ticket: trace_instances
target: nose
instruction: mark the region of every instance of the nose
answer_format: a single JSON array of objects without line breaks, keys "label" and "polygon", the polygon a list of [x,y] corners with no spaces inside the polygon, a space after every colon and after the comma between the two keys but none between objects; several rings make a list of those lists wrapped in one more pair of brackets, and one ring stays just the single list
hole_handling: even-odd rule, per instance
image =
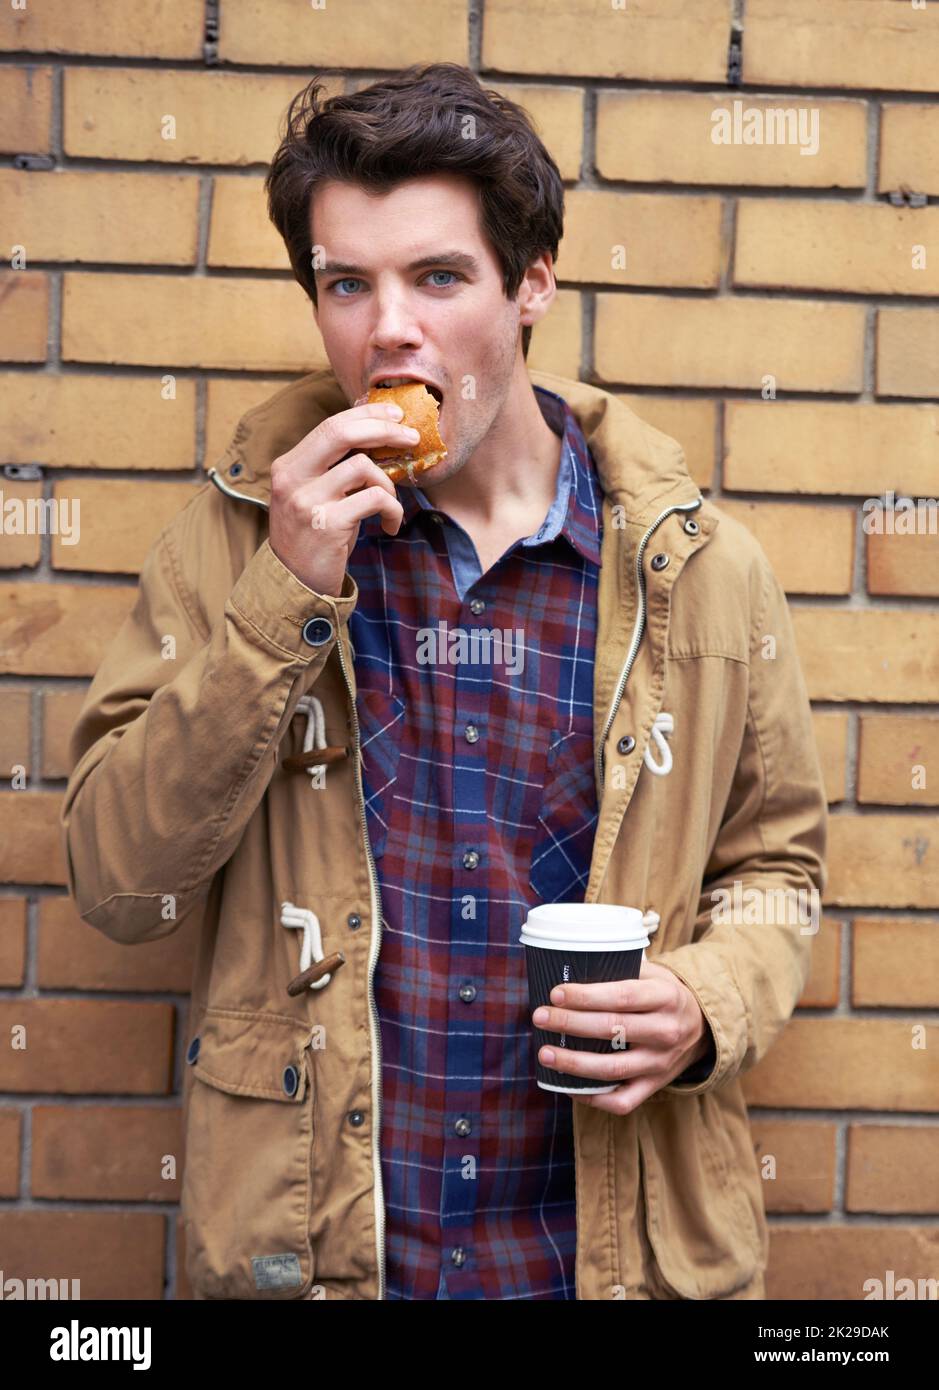
[{"label": "nose", "polygon": [[391,352],[403,346],[415,348],[422,344],[423,336],[412,299],[405,288],[399,285],[386,284],[376,287],[373,303],[375,316],[371,336],[371,346],[379,352]]}]

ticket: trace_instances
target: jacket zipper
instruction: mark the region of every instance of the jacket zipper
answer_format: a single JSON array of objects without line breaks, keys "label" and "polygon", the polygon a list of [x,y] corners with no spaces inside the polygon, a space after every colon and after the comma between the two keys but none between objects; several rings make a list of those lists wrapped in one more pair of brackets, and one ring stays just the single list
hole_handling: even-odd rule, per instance
[{"label": "jacket zipper", "polygon": [[595,774],[597,782],[598,797],[602,800],[605,771],[604,750],[607,736],[614,719],[639,647],[645,620],[645,581],[642,562],[646,544],[662,521],[674,512],[695,510],[702,505],[703,499],[699,497],[695,502],[676,504],[661,512],[645,532],[638,546],[636,558],[636,571],[639,599],[636,620],[628,653],[606,721],[595,751]]},{"label": "jacket zipper", "polygon": [[[373,981],[381,941],[382,917],[380,889],[369,839],[360,764],[360,731],[353,693],[347,670],[341,639],[336,639],[340,662],[351,704],[355,748],[355,772],[359,798],[360,813],[370,881],[372,922],[373,926],[368,967],[368,996],[372,1053],[374,1060],[372,1086],[373,1113],[372,1152],[376,1215],[376,1244],[378,1263],[378,1300],[385,1300],[385,1209],[380,1158],[381,1106],[381,1077],[382,1055],[378,1015],[374,1000]],[[207,476],[220,491],[240,501],[253,503],[269,513],[270,508],[268,503],[239,492],[223,482],[216,468],[210,468]]]},{"label": "jacket zipper", "polygon": [[372,1153],[376,1215],[376,1241],[378,1264],[378,1299],[383,1301],[385,1294],[385,1209],[380,1157],[382,1052],[378,1015],[374,1000],[373,981],[381,941],[382,917],[380,890],[368,833],[360,764],[360,730],[341,640],[337,639],[337,648],[351,703],[355,749],[355,773],[359,796],[360,813],[370,880],[372,921],[373,926],[368,967],[368,998],[372,1047],[372,1053],[374,1060],[372,1082]]}]

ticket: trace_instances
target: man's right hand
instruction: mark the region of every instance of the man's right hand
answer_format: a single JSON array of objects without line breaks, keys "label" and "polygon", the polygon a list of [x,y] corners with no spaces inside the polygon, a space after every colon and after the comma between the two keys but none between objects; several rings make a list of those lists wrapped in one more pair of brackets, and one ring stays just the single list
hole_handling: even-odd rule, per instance
[{"label": "man's right hand", "polygon": [[404,511],[396,495],[394,482],[362,451],[344,459],[351,449],[390,447],[405,448],[419,441],[419,433],[398,423],[404,413],[398,405],[366,404],[364,395],[350,408],[326,418],[288,452],[274,460],[271,466],[271,496],[269,520],[269,547],[287,568],[312,591],[337,598],[341,593],[347,562],[357,539],[360,520],[380,512],[383,530],[392,536],[398,532]]}]

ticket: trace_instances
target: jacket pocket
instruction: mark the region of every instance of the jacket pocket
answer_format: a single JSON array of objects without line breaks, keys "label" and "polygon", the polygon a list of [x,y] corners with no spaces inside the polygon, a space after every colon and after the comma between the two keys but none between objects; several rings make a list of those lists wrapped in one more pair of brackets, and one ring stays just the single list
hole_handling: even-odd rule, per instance
[{"label": "jacket pocket", "polygon": [[181,1204],[186,1232],[186,1265],[190,1281],[198,1297],[212,1299],[297,1299],[308,1295],[313,1283],[313,1255],[310,1237],[314,1090],[312,1060],[307,1047],[311,1030],[277,1017],[209,1009],[204,1013],[187,1055],[191,1070],[186,1125],[186,1145]]},{"label": "jacket pocket", "polygon": [[587,731],[576,729],[563,733],[554,729],[548,751],[544,785],[536,823],[529,878],[530,885],[544,902],[584,901],[598,814],[593,758],[594,746],[592,727]]},{"label": "jacket pocket", "polygon": [[[748,1124],[734,1109],[722,1107],[715,1093],[701,1093],[685,1098],[671,1096],[645,1108],[639,1130],[647,1234],[663,1281],[679,1298],[700,1300],[724,1297],[748,1283],[766,1264],[767,1246],[760,1179],[750,1145]],[[742,1125],[746,1132],[736,1142],[718,1127]],[[741,1154],[740,1162],[729,1163],[729,1154]]]},{"label": "jacket pocket", "polygon": [[388,823],[397,775],[404,730],[405,702],[399,697],[381,690],[360,687],[357,691],[356,706],[360,729],[363,788],[369,837],[374,859],[379,859],[384,852],[388,829]]}]

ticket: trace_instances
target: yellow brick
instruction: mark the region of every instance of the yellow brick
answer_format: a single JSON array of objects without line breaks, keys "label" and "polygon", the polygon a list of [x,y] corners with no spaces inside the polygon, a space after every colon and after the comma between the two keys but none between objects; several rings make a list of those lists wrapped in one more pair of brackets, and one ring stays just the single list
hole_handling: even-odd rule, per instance
[{"label": "yellow brick", "polygon": [[866,1124],[850,1124],[848,1128],[848,1153],[845,1210],[850,1211],[906,1214],[910,1212],[939,1214],[939,1191],[935,1179],[939,1166],[939,1126]]},{"label": "yellow brick", "polygon": [[935,1227],[924,1227],[911,1222],[880,1224],[803,1224],[771,1227],[769,1262],[766,1281],[766,1300],[859,1301],[876,1296],[898,1298],[908,1296],[903,1285],[891,1293],[890,1279],[913,1279],[933,1279],[939,1259],[939,1240]]},{"label": "yellow brick", "polygon": [[712,486],[716,447],[716,425],[717,403],[705,399],[618,393],[635,413],[655,428],[681,443],[690,473],[700,488],[707,490]]},{"label": "yellow brick", "polygon": [[744,82],[803,87],[867,88],[908,91],[939,91],[939,8],[931,4],[924,10],[916,10],[904,0],[820,0],[789,0],[781,7],[777,0],[747,0],[743,54]]},{"label": "yellow brick", "polygon": [[72,0],[30,0],[23,8],[11,12],[9,3],[0,35],[0,50],[121,56],[148,58],[202,59],[204,0],[132,0],[96,0],[93,5],[77,4]]},{"label": "yellow brick", "polygon": [[939,208],[899,209],[884,205],[847,204],[827,201],[741,199],[738,209],[733,283],[739,286],[829,290],[871,294],[939,295]]},{"label": "yellow brick", "polygon": [[912,1033],[920,1019],[793,1018],[762,1061],[743,1075],[746,1104],[771,1107],[838,1108],[939,1111],[939,1024],[925,1023],[926,1039],[922,1050],[913,1050]]},{"label": "yellow brick", "polygon": [[[7,989],[19,989],[24,983],[27,927],[25,899],[6,898],[0,901],[0,987]],[[11,1182],[10,1145],[15,1145],[14,1152],[18,1155],[19,1138],[18,1131],[11,1131],[10,1122],[12,1112],[0,1109],[0,1196],[16,1196],[19,1189]]]},{"label": "yellow brick", "polygon": [[41,536],[37,533],[18,534],[13,528],[21,524],[25,528],[35,526],[35,512],[30,513],[28,505],[42,498],[42,485],[41,481],[29,482],[0,477],[0,499],[3,509],[3,543],[0,552],[0,569],[13,570],[34,567],[39,564],[41,556]]},{"label": "yellow brick", "polygon": [[830,878],[825,895],[826,902],[846,906],[902,908],[934,908],[939,899],[939,815],[884,814],[839,815],[829,818],[828,854]]},{"label": "yellow brick", "polygon": [[939,921],[857,918],[853,925],[852,1006],[857,1008],[878,1006],[933,1009],[939,1007]]},{"label": "yellow brick", "polygon": [[858,391],[862,384],[864,309],[861,305],[751,298],[683,298],[598,292],[595,359],[598,381],[693,387],[736,387],[760,391],[763,376],[774,375],[777,390]]},{"label": "yellow brick", "polygon": [[6,461],[20,464],[36,463],[51,468],[178,470],[194,467],[196,382],[178,376],[175,380],[175,398],[165,399],[165,370],[148,377],[104,376],[73,372],[60,375],[41,373],[0,373],[0,427]]},{"label": "yellow brick", "polygon": [[724,487],[744,491],[832,493],[877,496],[885,488],[885,461],[889,459],[892,485],[925,495],[929,487],[935,488],[935,459],[939,433],[939,406],[856,403],[777,402],[726,402],[725,431]]},{"label": "yellow brick", "polygon": [[[304,82],[299,76],[201,71],[165,71],[134,69],[69,67],[64,73],[64,150],[69,156],[105,159],[244,165],[269,163],[279,142],[281,122],[291,99]],[[169,115],[175,119],[175,139],[164,138],[161,131],[172,129],[163,119]],[[328,83],[328,95],[338,90],[338,78]]]},{"label": "yellow brick", "polygon": [[939,194],[939,105],[914,103],[906,104],[889,103],[882,108],[878,189],[883,192],[905,189],[912,192]]},{"label": "yellow brick", "polygon": [[789,594],[850,594],[853,565],[855,513],[848,507],[805,506],[797,504],[737,501],[723,497],[714,500],[718,508],[743,523],[760,541],[780,582]]},{"label": "yellow brick", "polygon": [[342,4],[297,4],[292,0],[225,0],[221,7],[220,56],[224,62],[293,65],[315,59],[316,70],[326,67],[400,68],[418,61],[469,63],[468,29],[465,0],[411,0],[386,15],[376,12],[374,0],[342,0]]},{"label": "yellow brick", "polygon": [[294,280],[69,273],[64,274],[62,344],[63,361],[151,364],[165,370],[183,366],[306,372],[328,365],[312,314],[312,305]]},{"label": "yellow brick", "polygon": [[28,172],[0,169],[0,202],[4,205],[8,235],[25,246],[29,261],[76,261],[195,265],[198,244],[198,179],[184,175],[75,171]]},{"label": "yellow brick", "polygon": [[0,778],[8,785],[13,765],[22,765],[29,777],[32,767],[30,748],[30,713],[31,693],[28,689],[5,688],[0,690]]},{"label": "yellow brick", "polygon": [[726,75],[727,46],[732,7],[729,0],[699,0],[691,7],[682,0],[631,0],[623,6],[597,5],[594,0],[542,0],[536,12],[518,0],[487,0],[483,28],[482,65],[484,69],[568,76],[724,82]]},{"label": "yellow brick", "polygon": [[861,803],[931,805],[939,804],[939,717],[908,715],[861,715],[860,729],[857,800]]},{"label": "yellow brick", "polygon": [[846,798],[846,769],[848,722],[848,715],[844,713],[815,710],[813,714],[813,724],[824,780],[828,803],[836,803]]},{"label": "yellow brick", "polygon": [[831,1122],[775,1120],[763,1114],[749,1116],[755,1155],[762,1170],[767,1155],[775,1159],[775,1176],[764,1181],[764,1199],[767,1212],[821,1212],[831,1210],[834,1200],[836,1160],[836,1126]]},{"label": "yellow brick", "polygon": [[46,360],[48,331],[48,277],[43,273],[23,269],[0,272],[0,360],[8,362],[41,362]]},{"label": "yellow brick", "polygon": [[483,82],[484,88],[495,90],[525,109],[531,118],[537,133],[557,165],[562,179],[571,181],[579,179],[583,154],[584,96],[582,88],[492,81],[488,76]]},{"label": "yellow brick", "polygon": [[581,363],[581,327],[582,313],[580,292],[573,290],[558,290],[547,315],[533,327],[527,363],[530,369],[553,373],[575,380],[580,379]]},{"label": "yellow brick", "polygon": [[269,218],[263,177],[230,175],[214,177],[207,259],[209,266],[292,270],[283,239]]},{"label": "yellow brick", "polygon": [[206,468],[216,465],[229,444],[239,421],[246,412],[267,400],[290,383],[291,377],[274,378],[226,378],[210,379],[207,384],[205,442],[204,464]]},{"label": "yellow brick", "polygon": [[87,694],[87,682],[75,688],[44,691],[42,699],[42,778],[67,778],[73,769],[69,753],[69,739]]},{"label": "yellow brick", "polygon": [[51,149],[52,71],[49,67],[25,66],[21,67],[0,67],[0,153],[8,154],[29,153],[48,153]]},{"label": "yellow brick", "polygon": [[117,573],[139,573],[147,553],[162,529],[188,502],[202,483],[135,481],[74,478],[54,484],[53,495],[59,504],[65,503],[65,519],[75,525],[75,509],[78,504],[77,542],[67,545],[62,534],[52,536],[52,564],[54,569]]},{"label": "yellow brick", "polygon": [[[939,597],[939,531],[932,534],[871,534],[866,536],[867,552],[868,592],[873,595],[882,594]],[[923,524],[937,525],[935,506],[930,513],[924,513]]]},{"label": "yellow brick", "polygon": [[557,274],[561,280],[626,285],[679,286],[716,289],[720,279],[721,249],[721,201],[713,197],[677,197],[584,190],[568,192],[565,202],[565,233],[559,253]]},{"label": "yellow brick", "polygon": [[66,883],[65,865],[59,818],[63,797],[60,792],[23,790],[0,791],[0,883],[45,884],[61,885]]},{"label": "yellow brick", "polygon": [[[877,320],[877,390],[879,394],[897,396],[929,397],[934,400],[939,392],[939,309],[899,309],[879,309]],[[932,473],[935,479],[935,444],[933,444]],[[933,482],[931,495],[936,491]]]},{"label": "yellow brick", "polygon": [[841,701],[848,700],[909,703],[932,701],[939,686],[939,614],[922,609],[853,610],[812,607],[791,609],[797,644],[811,699]]},{"label": "yellow brick", "polygon": [[801,1008],[834,1008],[838,1004],[840,992],[839,981],[841,922],[823,917],[821,921],[819,931],[812,941],[811,966],[809,977],[797,1005]]},{"label": "yellow brick", "polygon": [[[799,187],[863,188],[866,182],[866,105],[859,100],[745,96],[735,98],[725,93],[697,93],[600,90],[597,95],[596,168],[603,178],[662,184],[712,184]],[[818,110],[818,151],[803,156],[797,143],[717,144],[712,137],[716,127],[711,115],[717,108],[734,113],[733,100],[741,100],[743,109],[807,111],[805,129],[812,134],[812,110]]]},{"label": "yellow brick", "polygon": [[76,676],[93,675],[105,652],[133,605],[136,589],[132,586],[16,582],[4,584],[2,609],[0,613],[0,674]]}]

